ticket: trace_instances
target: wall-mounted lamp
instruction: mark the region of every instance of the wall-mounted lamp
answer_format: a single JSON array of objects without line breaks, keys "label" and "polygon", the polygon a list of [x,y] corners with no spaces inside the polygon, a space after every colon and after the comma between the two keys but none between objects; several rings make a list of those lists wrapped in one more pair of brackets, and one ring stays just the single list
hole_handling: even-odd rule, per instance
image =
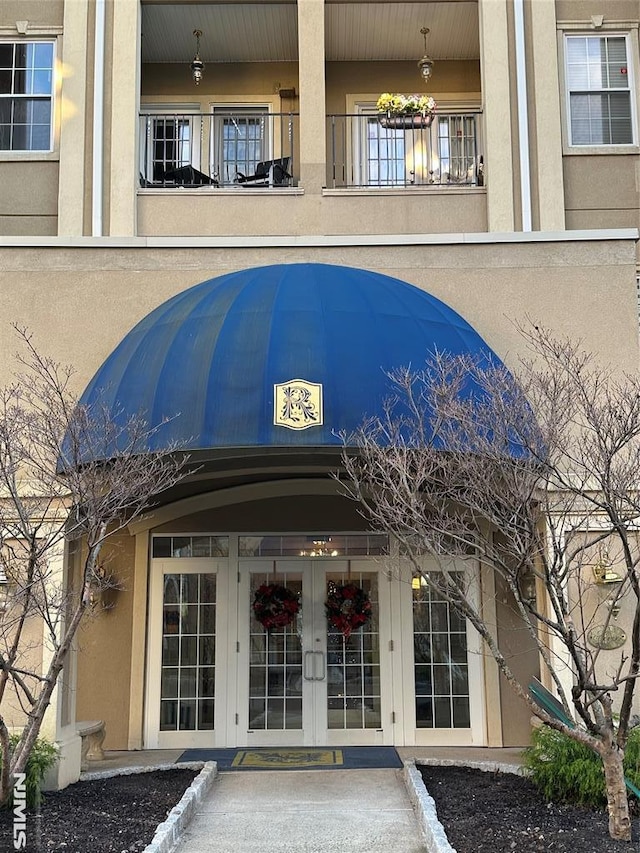
[{"label": "wall-mounted lamp", "polygon": [[10,593],[9,585],[8,581],[3,573],[0,577],[0,614],[8,609]]},{"label": "wall-mounted lamp", "polygon": [[594,577],[594,583],[598,586],[601,591],[601,596],[614,619],[617,618],[620,611],[619,594],[619,588],[624,579],[623,576],[612,568],[613,564],[606,549],[601,549],[596,563],[592,565],[592,569]]},{"label": "wall-mounted lamp", "polygon": [[602,624],[595,625],[587,634],[587,638],[590,644],[600,649],[611,650],[621,647],[626,641],[626,632],[615,622],[621,610],[621,599],[626,592],[621,587],[625,579],[624,575],[612,569],[613,563],[606,548],[600,548],[598,559],[592,566],[594,584],[597,588],[601,607],[603,603],[609,613]]},{"label": "wall-mounted lamp", "polygon": [[612,569],[612,561],[609,559],[608,550],[602,548],[599,553],[598,560],[592,565],[592,569],[594,577],[594,582],[599,585],[604,585],[620,583],[623,579],[617,572]]},{"label": "wall-mounted lamp", "polygon": [[427,36],[430,32],[430,29],[426,27],[422,27],[420,32],[423,36],[424,42],[424,54],[417,64],[421,75],[426,84],[433,73],[434,61],[427,55]]},{"label": "wall-mounted lamp", "polygon": [[533,571],[529,571],[519,576],[518,581],[518,587],[522,600],[532,606],[536,600],[536,576]]},{"label": "wall-mounted lamp", "polygon": [[202,35],[202,30],[197,29],[192,32],[196,39],[196,53],[190,65],[193,78],[195,85],[199,85],[202,79],[205,66],[200,57],[200,38]]}]

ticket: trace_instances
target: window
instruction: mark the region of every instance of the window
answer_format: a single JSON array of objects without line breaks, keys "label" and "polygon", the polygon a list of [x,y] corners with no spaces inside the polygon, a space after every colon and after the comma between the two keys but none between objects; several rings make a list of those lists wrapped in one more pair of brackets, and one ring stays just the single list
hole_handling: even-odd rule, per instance
[{"label": "window", "polygon": [[0,151],[52,151],[52,115],[54,42],[0,42]]},{"label": "window", "polygon": [[140,173],[144,180],[152,184],[159,184],[165,181],[173,181],[177,179],[176,172],[187,168],[200,170],[200,159],[201,115],[196,113],[199,105],[159,105],[146,105],[142,106],[141,124]]},{"label": "window", "polygon": [[232,184],[238,172],[247,177],[255,174],[258,163],[269,160],[269,114],[267,106],[242,107],[238,106],[214,107],[213,159],[214,169],[222,184]]},{"label": "window", "polygon": [[476,184],[477,144],[476,115],[467,113],[453,114],[438,113],[430,125],[424,126],[409,117],[397,120],[397,126],[382,126],[377,113],[373,114],[374,106],[360,105],[358,116],[353,117],[357,122],[352,131],[355,145],[354,160],[354,184],[377,187],[387,187],[429,185]]},{"label": "window", "polygon": [[566,75],[568,94],[569,132],[570,145],[576,146],[597,145],[628,145],[634,142],[632,118],[631,71],[628,62],[628,50],[627,37],[623,35],[589,36],[572,36],[565,36]]},{"label": "window", "polygon": [[412,584],[414,653],[416,728],[470,728],[470,715],[469,665],[467,649],[466,622],[448,602],[422,578],[414,576]]}]

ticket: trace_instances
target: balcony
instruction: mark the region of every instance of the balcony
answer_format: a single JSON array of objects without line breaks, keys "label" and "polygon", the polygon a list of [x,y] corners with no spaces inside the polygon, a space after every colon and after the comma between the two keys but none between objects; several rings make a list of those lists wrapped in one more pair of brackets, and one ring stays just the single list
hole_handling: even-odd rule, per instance
[{"label": "balcony", "polygon": [[384,117],[370,112],[355,114],[336,114],[328,116],[328,188],[356,188],[383,189],[443,187],[454,188],[484,186],[483,156],[480,152],[478,136],[479,112],[451,113],[437,113],[428,127],[421,116]]},{"label": "balcony", "polygon": [[213,112],[144,112],[140,114],[140,186],[146,189],[195,189],[229,187],[243,189],[292,187],[297,184],[294,176],[298,117],[297,113],[273,113],[266,110],[237,109],[232,111],[220,109]]},{"label": "balcony", "polygon": [[[483,167],[489,156],[483,146],[479,113],[482,102],[477,3],[410,4],[388,0],[378,3],[324,3],[324,52],[320,50],[311,28],[314,15],[298,19],[297,3],[142,2],[139,152],[133,173],[137,186],[136,229],[142,236],[284,236],[474,232],[488,229]],[[437,63],[428,90],[438,102],[437,117],[430,128],[381,128],[375,112],[376,99],[384,91],[411,93],[425,90],[416,63],[424,49],[420,28],[430,26],[429,53]],[[198,86],[189,68],[196,46],[192,33],[201,29],[200,55],[206,69]]]}]

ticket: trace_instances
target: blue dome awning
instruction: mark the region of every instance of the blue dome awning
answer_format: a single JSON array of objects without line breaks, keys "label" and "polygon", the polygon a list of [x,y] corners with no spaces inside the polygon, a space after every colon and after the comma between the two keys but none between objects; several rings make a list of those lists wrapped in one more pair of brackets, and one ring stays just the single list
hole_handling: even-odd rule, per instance
[{"label": "blue dome awning", "polygon": [[96,373],[81,398],[81,403],[107,405],[114,420],[123,424],[129,416],[140,415],[152,426],[169,419],[152,437],[150,450],[163,450],[168,444],[183,450],[254,447],[324,447],[341,445],[338,433],[355,431],[365,416],[379,415],[391,389],[387,372],[401,366],[422,367],[429,352],[435,349],[455,355],[464,353],[501,362],[465,320],[439,300],[414,286],[382,274],[352,268],[320,264],[287,264],[248,269],[211,279],[180,293],[155,309],[130,331]]}]

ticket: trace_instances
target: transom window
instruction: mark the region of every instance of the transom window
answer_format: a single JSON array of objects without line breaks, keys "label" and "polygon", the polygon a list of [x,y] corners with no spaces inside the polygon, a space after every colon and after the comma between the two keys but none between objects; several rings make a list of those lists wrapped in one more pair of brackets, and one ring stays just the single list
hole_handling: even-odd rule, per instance
[{"label": "transom window", "polygon": [[54,44],[46,41],[26,42],[11,42],[1,41],[0,46],[0,151],[52,151],[52,120]]},{"label": "transom window", "polygon": [[588,145],[622,145],[633,144],[634,140],[632,117],[632,70],[629,64],[627,37],[623,35],[589,36],[584,35],[576,36],[565,36],[566,74],[568,93],[569,127],[570,144],[575,146]]}]

